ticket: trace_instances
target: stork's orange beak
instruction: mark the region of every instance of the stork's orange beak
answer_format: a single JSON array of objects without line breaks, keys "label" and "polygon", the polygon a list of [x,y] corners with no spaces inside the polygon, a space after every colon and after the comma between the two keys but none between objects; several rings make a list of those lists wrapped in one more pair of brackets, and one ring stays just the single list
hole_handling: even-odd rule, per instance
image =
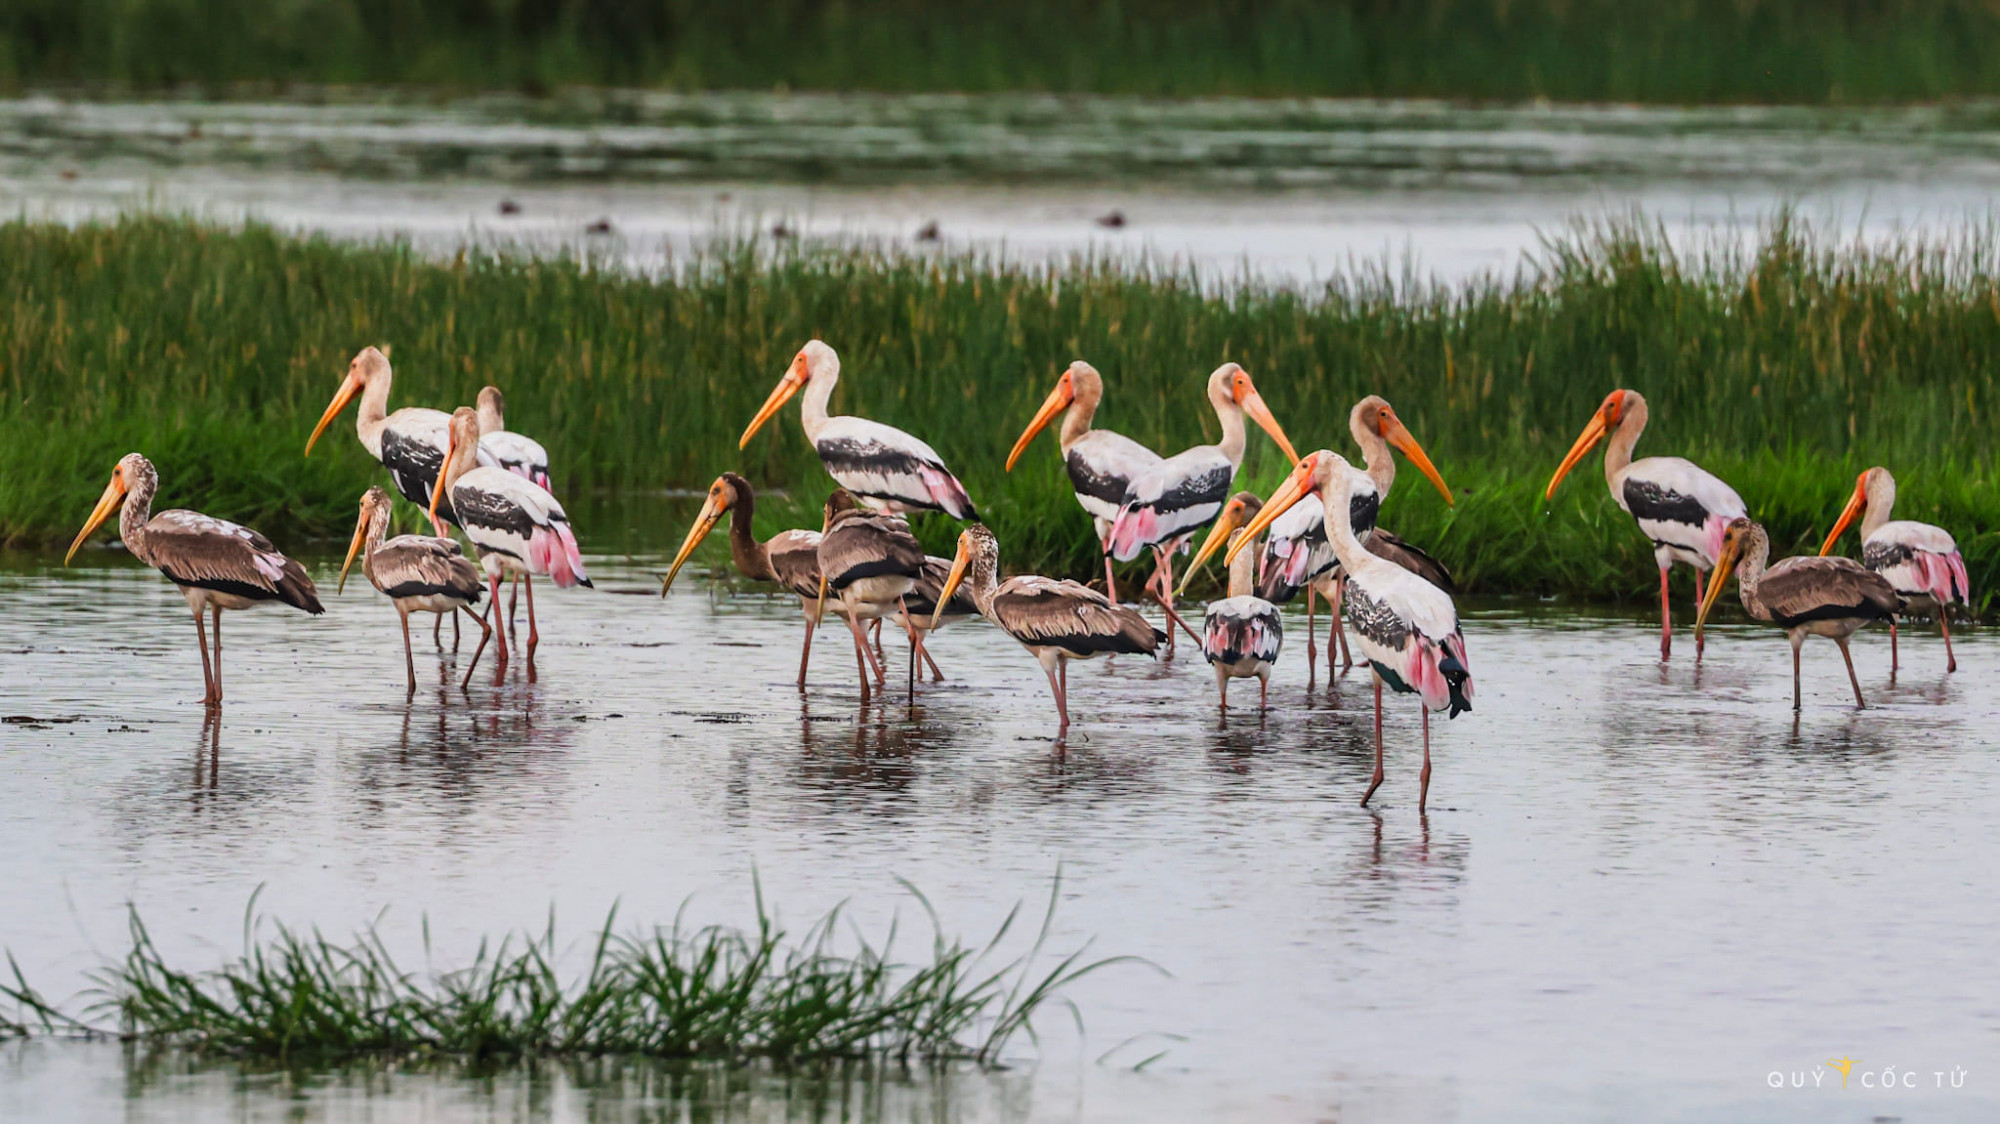
[{"label": "stork's orange beak", "polygon": [[665,597],[675,578],[693,552],[717,524],[729,507],[727,490],[720,479],[711,489],[697,518],[672,562],[669,573],[663,582],[661,597]]},{"label": "stork's orange beak", "polygon": [[1391,446],[1402,453],[1414,466],[1430,480],[1449,505],[1455,505],[1454,496],[1420,445],[1400,420],[1391,413],[1382,435]]},{"label": "stork's orange beak", "polygon": [[1557,487],[1570,470],[1610,432],[1611,424],[1605,411],[1601,407],[1576,440],[1552,477],[1545,491],[1545,501],[1551,499]]},{"label": "stork's orange beak", "polygon": [[1248,389],[1239,393],[1238,401],[1247,415],[1261,427],[1278,445],[1290,463],[1297,464],[1299,456],[1258,391],[1245,373],[1240,381]]},{"label": "stork's orange beak", "polygon": [[1010,471],[1029,444],[1047,424],[1074,401],[1073,381],[1066,370],[1056,386],[1046,398],[1010,452],[1005,465],[1006,471]]},{"label": "stork's orange beak", "polygon": [[1716,567],[1710,577],[1709,584],[1695,623],[1695,634],[1698,641],[1702,636],[1706,619],[1719,598],[1726,582],[1735,569],[1742,549],[1740,539],[1731,538],[1725,545]]},{"label": "stork's orange beak", "polygon": [[336,594],[344,593],[344,582],[353,563],[364,545],[372,513],[365,504],[361,510],[360,516],[348,551],[341,570]]},{"label": "stork's orange beak", "polygon": [[305,447],[305,455],[309,456],[318,438],[347,405],[360,393],[363,383],[351,373],[345,378],[338,391],[318,422]]},{"label": "stork's orange beak", "polygon": [[1856,488],[1819,552],[1821,556],[1827,555],[1845,530],[1865,510],[1867,499],[1866,493],[1867,473],[1863,472],[1857,482]]},{"label": "stork's orange beak", "polygon": [[807,384],[806,360],[802,354],[796,359],[753,418],[739,440],[739,449],[744,448],[763,424],[781,408]]},{"label": "stork's orange beak", "polygon": [[963,531],[959,538],[952,566],[942,587],[929,628],[930,632],[939,628],[939,619],[951,601],[969,566],[972,551],[970,537]]},{"label": "stork's orange beak", "polygon": [[115,470],[107,486],[82,529],[73,541],[65,557],[65,566],[68,565],[81,545],[109,516],[121,507],[127,488],[121,468]]},{"label": "stork's orange beak", "polygon": [[1283,513],[1314,491],[1317,485],[1316,476],[1320,454],[1315,453],[1297,462],[1296,466],[1285,482],[1265,503],[1261,510],[1234,540],[1224,558],[1225,564],[1232,563],[1237,555]]},{"label": "stork's orange beak", "polygon": [[1175,597],[1185,596],[1188,586],[1205,561],[1229,541],[1232,533],[1245,525],[1244,506],[1233,498],[1226,506],[1198,551],[1185,569],[1183,581],[1175,593]]},{"label": "stork's orange beak", "polygon": [[459,442],[454,431],[450,436],[444,459],[440,464],[439,470],[428,511],[429,518],[435,523],[437,517],[437,511],[445,492],[449,469]]}]

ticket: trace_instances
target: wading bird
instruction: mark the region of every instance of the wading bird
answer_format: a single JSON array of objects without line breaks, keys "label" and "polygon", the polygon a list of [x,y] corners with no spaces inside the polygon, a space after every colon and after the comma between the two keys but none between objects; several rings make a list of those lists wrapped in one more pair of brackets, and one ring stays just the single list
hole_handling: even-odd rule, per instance
[{"label": "wading bird", "polygon": [[[120,459],[104,492],[64,558],[67,565],[86,538],[115,511],[120,513],[119,537],[132,556],[157,569],[179,587],[194,615],[203,664],[206,707],[219,706],[223,698],[221,612],[246,609],[277,601],[317,616],[323,612],[314,584],[299,564],[280,553],[268,539],[250,528],[191,511],[175,509],[151,516],[149,508],[158,488],[158,475],[150,460],[135,452]],[[212,613],[215,637],[212,668],[203,613]]]},{"label": "wading bird", "polygon": [[[1215,673],[1222,709],[1227,710],[1227,689],[1230,678],[1257,678],[1260,682],[1260,708],[1268,707],[1268,679],[1282,645],[1282,621],[1277,605],[1254,594],[1254,571],[1257,564],[1257,553],[1247,549],[1237,554],[1228,571],[1227,598],[1211,602],[1206,610],[1202,651]],[[1241,537],[1242,529],[1261,511],[1262,501],[1253,492],[1244,491],[1232,496],[1204,544],[1189,565],[1180,593],[1203,562],[1226,542],[1232,544]]]},{"label": "wading bird", "polygon": [[1144,549],[1153,549],[1158,567],[1148,586],[1155,586],[1163,604],[1171,610],[1173,595],[1171,556],[1188,538],[1219,516],[1244,457],[1246,440],[1245,414],[1267,432],[1291,463],[1297,460],[1294,449],[1247,373],[1235,363],[1225,363],[1208,377],[1206,394],[1220,424],[1222,439],[1217,444],[1194,447],[1168,458],[1134,476],[1113,521],[1109,537],[1113,558],[1129,562]]},{"label": "wading bird", "polygon": [[1737,574],[1741,601],[1746,611],[1755,619],[1774,623],[1786,630],[1794,656],[1794,710],[1800,710],[1800,650],[1807,635],[1820,635],[1834,640],[1842,652],[1858,708],[1866,708],[1849,649],[1849,636],[1873,620],[1891,620],[1904,604],[1887,578],[1846,557],[1798,556],[1768,565],[1769,537],[1763,526],[1741,517],[1726,526],[1717,567],[1695,622],[1698,637],[1732,570]]},{"label": "wading bird", "polygon": [[[1952,536],[1938,526],[1909,520],[1890,520],[1897,488],[1887,468],[1873,467],[1860,474],[1854,493],[1819,552],[1826,556],[1855,517],[1862,514],[1863,565],[1885,577],[1905,602],[1905,611],[1915,615],[1934,616],[1940,625],[1947,653],[1947,671],[1956,672],[1948,620],[1951,603],[1969,603],[1969,574]],[[1899,667],[1898,620],[1893,616],[1889,622],[1892,645],[1892,672]]]},{"label": "wading bird", "polygon": [[730,519],[729,542],[732,561],[739,573],[752,580],[776,583],[799,598],[805,619],[805,632],[797,683],[804,690],[813,635],[820,615],[820,575],[817,558],[822,533],[814,529],[794,529],[783,531],[761,543],[753,537],[754,491],[746,478],[728,471],[713,481],[701,510],[672,563],[662,587],[662,598],[696,547],[728,513]]},{"label": "wading bird", "polygon": [[[1598,443],[1611,436],[1605,452],[1605,477],[1615,502],[1630,514],[1654,545],[1659,570],[1662,612],[1661,659],[1669,659],[1672,627],[1668,580],[1670,568],[1678,560],[1695,569],[1697,605],[1703,601],[1703,579],[1716,565],[1726,528],[1734,520],[1748,517],[1744,502],[1725,482],[1680,457],[1650,457],[1634,461],[1630,455],[1649,418],[1645,399],[1633,390],[1616,390],[1607,396],[1551,478],[1544,500],[1551,499],[1563,478]],[[1697,633],[1697,659],[1702,651],[1703,638]]]},{"label": "wading bird", "polygon": [[1059,713],[1059,736],[1068,730],[1066,671],[1068,662],[1109,654],[1153,654],[1165,636],[1132,608],[1112,604],[1105,595],[1073,581],[1024,574],[1000,582],[998,575],[998,543],[991,530],[977,523],[962,531],[942,596],[948,601],[963,583],[983,616],[1014,638],[1035,657],[1046,673]]},{"label": "wading bird", "polygon": [[[1449,506],[1455,503],[1452,493],[1419,444],[1384,398],[1369,394],[1350,409],[1349,432],[1362,451],[1365,470],[1356,480],[1350,511],[1351,526],[1371,552],[1403,567],[1449,593],[1456,592],[1453,581],[1441,562],[1377,525],[1378,514],[1394,483],[1396,472],[1394,451],[1400,451],[1434,484]],[[1325,532],[1323,505],[1316,496],[1307,496],[1271,525],[1265,548],[1259,594],[1276,603],[1288,602],[1303,588],[1307,594],[1307,660],[1316,660],[1314,594],[1327,598],[1333,636],[1328,650],[1330,671],[1337,643],[1345,666],[1353,666],[1341,624],[1342,574]]]},{"label": "wading bird", "polygon": [[1103,381],[1094,367],[1080,360],[1072,363],[1063,373],[1010,452],[1005,466],[1009,472],[1032,440],[1058,413],[1064,414],[1057,440],[1077,501],[1092,518],[1096,535],[1103,551],[1107,595],[1114,605],[1118,601],[1111,556],[1110,530],[1134,478],[1160,464],[1164,458],[1131,439],[1111,431],[1091,427],[1103,394]]},{"label": "wading bird", "polygon": [[1345,460],[1325,449],[1304,459],[1229,549],[1228,562],[1249,549],[1258,533],[1307,494],[1318,494],[1329,513],[1328,538],[1347,576],[1348,613],[1364,657],[1374,671],[1376,764],[1371,782],[1361,802],[1365,806],[1383,780],[1382,689],[1385,683],[1396,692],[1420,695],[1425,755],[1420,780],[1420,812],[1425,809],[1431,771],[1429,717],[1431,710],[1448,710],[1448,718],[1471,709],[1473,686],[1464,640],[1451,597],[1419,576],[1367,551],[1353,531],[1350,514],[1353,491],[1362,484]]},{"label": "wading bird", "polygon": [[457,542],[445,537],[403,535],[385,540],[393,500],[380,487],[369,487],[361,499],[357,526],[342,568],[337,592],[343,592],[345,579],[358,554],[366,577],[377,590],[388,596],[399,615],[405,644],[408,693],[413,696],[417,688],[408,617],[414,611],[444,615],[463,610],[483,631],[460,687],[467,685],[492,631],[473,607],[481,599],[482,585],[478,565],[463,555]]},{"label": "wading bird", "polygon": [[828,471],[840,485],[875,509],[895,513],[935,509],[961,520],[978,518],[965,489],[930,446],[901,430],[859,417],[827,415],[827,404],[840,373],[840,361],[832,348],[816,338],[806,343],[742,435],[738,448],[745,447],[761,426],[803,388],[802,429]]},{"label": "wading bird", "polygon": [[861,668],[861,699],[864,704],[870,700],[869,671],[872,664],[877,686],[886,686],[883,669],[863,633],[860,622],[895,617],[904,620],[914,654],[918,644],[917,633],[909,621],[905,600],[923,573],[927,557],[902,517],[861,508],[857,498],[845,489],[836,489],[825,504],[825,525],[818,551],[820,613],[831,605],[849,623]]},{"label": "wading bird", "polygon": [[[480,551],[480,565],[489,578],[492,606],[497,606],[502,574],[519,574],[524,576],[530,628],[526,652],[531,668],[538,637],[531,578],[538,574],[550,577],[559,588],[592,584],[584,572],[579,547],[562,506],[544,489],[522,477],[496,467],[478,465],[479,420],[473,408],[461,407],[451,416],[447,452],[430,501],[432,516],[448,496],[463,532]],[[506,635],[498,612],[492,612],[497,665],[503,670],[508,662]]]}]

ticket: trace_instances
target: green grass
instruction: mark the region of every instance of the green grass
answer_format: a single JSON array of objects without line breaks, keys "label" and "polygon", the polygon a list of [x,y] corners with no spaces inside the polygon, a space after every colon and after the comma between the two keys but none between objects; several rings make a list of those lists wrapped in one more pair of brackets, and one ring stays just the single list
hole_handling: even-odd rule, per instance
[{"label": "green grass", "polygon": [[[1089,523],[1071,496],[1050,435],[1004,474],[1005,453],[1065,363],[1083,356],[1106,374],[1101,423],[1165,451],[1215,439],[1202,381],[1223,360],[1245,364],[1299,448],[1349,450],[1346,410],[1366,392],[1386,395],[1460,494],[1454,509],[1406,470],[1383,522],[1442,556],[1472,592],[1647,598],[1655,591],[1649,548],[1587,463],[1545,511],[1540,488],[1607,391],[1629,385],[1649,396],[1653,420],[1639,451],[1693,457],[1733,483],[1783,551],[1814,550],[1865,466],[1889,465],[1901,483],[1898,515],[1941,523],[1960,538],[1983,607],[2000,581],[1993,433],[2000,432],[2000,269],[1983,226],[1946,243],[1868,249],[1828,244],[1782,220],[1749,249],[1675,253],[1642,222],[1579,228],[1552,242],[1519,277],[1433,289],[1354,272],[1311,294],[1247,287],[1221,293],[1192,276],[1083,260],[1027,267],[962,257],[929,262],[888,252],[740,247],[689,261],[670,279],[641,279],[585,262],[471,254],[439,262],[398,246],[363,246],[148,217],[77,228],[0,223],[0,538],[17,545],[66,543],[124,451],[144,450],[162,469],[161,501],[246,521],[295,549],[312,537],[345,538],[359,493],[380,476],[343,419],[308,461],[301,446],[358,347],[391,345],[398,375],[392,405],[465,403],[488,380],[507,390],[511,424],[550,446],[560,494],[583,499],[705,484],[727,468],[791,496],[759,507],[760,533],[816,522],[828,482],[789,408],[742,452],[736,437],[804,340],[819,334],[840,349],[845,372],[833,408],[905,426],[931,442],[958,471],[1001,539],[1005,566],[1088,577],[1097,569]],[[686,527],[678,515],[655,527],[579,526],[581,542],[672,548]],[[1254,429],[1242,483],[1269,493],[1287,466]],[[948,553],[953,525],[934,518],[918,523],[932,550]]]},{"label": "green grass", "polygon": [[85,1009],[74,1015],[33,989],[14,966],[14,983],[0,990],[18,1009],[13,1031],[117,1037],[155,1047],[289,1063],[335,1064],[366,1057],[450,1058],[475,1062],[588,1057],[799,1061],[809,1059],[964,1060],[997,1066],[1016,1035],[1034,1036],[1034,1016],[1052,1006],[1073,1008],[1061,993],[1079,978],[1129,958],[1085,959],[1086,948],[1043,962],[1060,885],[1058,877],[1033,946],[1011,962],[993,962],[1020,914],[1018,905],[983,947],[945,939],[927,901],[917,894],[934,932],[927,963],[895,961],[896,926],[874,945],[835,910],[793,937],[766,908],[759,888],[755,928],[673,926],[621,933],[613,913],[589,940],[583,970],[566,975],[553,919],[545,931],[482,944],[469,963],[455,969],[406,970],[371,925],[346,942],[265,922],[247,909],[243,954],[211,970],[188,969],[168,962],[135,910],[130,917],[131,948],[124,959],[100,971]]},{"label": "green grass", "polygon": [[403,0],[203,0],[14,0],[0,8],[0,82],[108,81],[155,87],[183,83],[361,83],[545,89],[564,84],[622,84],[689,89],[786,87],[837,90],[1035,90],[1181,96],[1231,94],[1677,102],[1850,102],[2000,94],[2000,11],[1978,0],[1688,0],[1652,4],[1605,0],[1166,0],[1141,5],[1108,0],[984,0],[948,5],[905,0],[760,0],[723,6],[687,0]]}]

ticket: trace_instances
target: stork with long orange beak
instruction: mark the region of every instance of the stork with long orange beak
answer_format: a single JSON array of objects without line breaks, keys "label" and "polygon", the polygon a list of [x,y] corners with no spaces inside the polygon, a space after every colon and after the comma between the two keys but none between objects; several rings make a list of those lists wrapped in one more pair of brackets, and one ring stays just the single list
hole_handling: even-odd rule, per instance
[{"label": "stork with long orange beak", "polygon": [[[1451,596],[1413,573],[1368,551],[1353,531],[1350,513],[1353,496],[1365,476],[1355,473],[1343,458],[1322,449],[1301,461],[1287,480],[1234,540],[1225,559],[1233,563],[1238,554],[1252,548],[1256,535],[1308,495],[1319,495],[1328,515],[1328,538],[1346,574],[1349,615],[1364,658],[1374,670],[1376,760],[1371,783],[1361,802],[1365,806],[1383,780],[1382,691],[1385,684],[1395,692],[1418,694],[1422,705],[1425,759],[1420,778],[1420,813],[1426,808],[1430,774],[1430,711],[1447,710],[1449,718],[1472,708],[1473,686],[1464,639]],[[1204,549],[1205,555],[1216,545],[1213,540]]]},{"label": "stork with long orange beak", "polygon": [[[1861,515],[1862,564],[1886,578],[1905,602],[1905,612],[1937,619],[1947,652],[1947,672],[1956,672],[1948,619],[1952,603],[1969,604],[1969,574],[1952,535],[1933,524],[1891,518],[1896,495],[1896,483],[1886,467],[1873,467],[1859,475],[1854,493],[1821,548],[1820,555],[1828,555],[1846,528]],[[1889,618],[1892,645],[1892,672],[1899,667],[1897,618]]]},{"label": "stork with long orange beak", "polygon": [[369,582],[389,599],[399,615],[406,652],[407,693],[413,696],[417,686],[409,629],[409,615],[414,611],[444,615],[462,611],[482,629],[482,638],[461,681],[461,688],[468,684],[492,631],[474,609],[483,591],[478,566],[463,555],[458,543],[450,538],[418,535],[402,535],[385,539],[393,501],[380,487],[370,487],[362,497],[356,529],[341,570],[337,592],[343,592],[347,575],[358,555]]},{"label": "stork with long orange beak", "polygon": [[1224,363],[1207,380],[1207,398],[1219,421],[1222,441],[1185,450],[1139,473],[1130,483],[1109,531],[1111,557],[1128,562],[1145,549],[1152,549],[1159,565],[1151,583],[1170,612],[1174,596],[1171,557],[1187,540],[1218,517],[1228,499],[1246,451],[1246,416],[1266,431],[1291,464],[1298,458],[1291,444],[1246,371],[1235,363]]},{"label": "stork with long orange beak", "polygon": [[805,393],[801,420],[806,436],[834,480],[870,507],[893,514],[936,509],[964,521],[978,518],[963,485],[953,476],[933,448],[904,431],[863,418],[827,415],[827,405],[840,373],[840,360],[831,347],[816,339],[805,344],[740,438],[739,448],[746,447],[758,430],[802,389]]},{"label": "stork with long orange beak", "polygon": [[1065,370],[1011,450],[1005,466],[1009,472],[1032,441],[1058,414],[1063,417],[1057,440],[1077,501],[1091,517],[1104,555],[1106,593],[1113,604],[1118,600],[1110,550],[1110,530],[1134,478],[1160,464],[1163,458],[1133,440],[1113,431],[1093,428],[1093,421],[1103,395],[1102,378],[1093,366],[1078,359]]},{"label": "stork with long orange beak", "polygon": [[[120,514],[119,537],[131,555],[156,568],[180,588],[195,619],[203,666],[205,707],[218,707],[223,699],[221,617],[223,610],[244,610],[268,603],[286,604],[316,616],[323,612],[314,584],[298,563],[281,554],[267,538],[246,527],[191,511],[176,509],[150,515],[150,505],[159,485],[157,471],[148,459],[135,452],[120,459],[104,492],[64,558],[66,567],[89,535],[114,513]],[[203,614],[212,615],[215,637],[212,668]]]},{"label": "stork with long orange beak", "polygon": [[[1697,605],[1704,599],[1704,579],[1717,563],[1729,523],[1748,516],[1743,500],[1726,483],[1689,461],[1678,457],[1651,457],[1634,461],[1631,452],[1649,420],[1646,400],[1634,390],[1616,390],[1606,397],[1553,475],[1545,491],[1545,500],[1552,499],[1559,484],[1575,465],[1599,443],[1609,439],[1605,454],[1605,475],[1613,500],[1634,519],[1653,544],[1661,582],[1661,660],[1669,659],[1672,633],[1668,573],[1675,561],[1686,563],[1695,570]],[[1697,659],[1702,651],[1703,637],[1697,632]]]}]

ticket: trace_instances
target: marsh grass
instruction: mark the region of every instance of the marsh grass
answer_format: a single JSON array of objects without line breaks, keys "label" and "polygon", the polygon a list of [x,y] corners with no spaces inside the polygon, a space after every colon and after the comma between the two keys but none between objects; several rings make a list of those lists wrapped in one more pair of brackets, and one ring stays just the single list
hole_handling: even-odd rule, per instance
[{"label": "marsh grass", "polygon": [[[361,345],[389,345],[398,372],[391,406],[467,403],[486,381],[507,391],[510,423],[550,447],[560,496],[699,487],[729,468],[788,498],[759,505],[759,534],[816,523],[828,482],[790,407],[740,452],[740,431],[806,338],[827,338],[844,360],[833,408],[910,428],[941,450],[999,534],[1006,567],[1090,577],[1097,561],[1087,519],[1072,498],[1050,435],[1004,474],[1005,452],[1069,359],[1089,358],[1107,377],[1099,423],[1166,451],[1216,439],[1201,381],[1225,359],[1246,365],[1299,448],[1348,450],[1347,409],[1371,391],[1389,398],[1459,492],[1454,508],[1405,471],[1383,522],[1438,553],[1475,593],[1651,597],[1650,547],[1607,495],[1594,458],[1545,506],[1539,492],[1570,442],[1609,389],[1628,385],[1648,395],[1653,419],[1639,453],[1686,455],[1730,480],[1782,548],[1815,549],[1862,468],[1886,464],[1899,478],[1898,516],[1938,522],[1958,535],[1983,609],[2000,580],[1992,433],[2000,432],[2000,266],[1992,227],[1975,223],[1950,239],[1862,245],[1834,241],[1781,216],[1750,243],[1674,248],[1659,228],[1635,217],[1557,231],[1517,274],[1442,288],[1359,267],[1310,292],[1215,280],[1184,270],[1089,259],[1027,264],[974,255],[925,258],[861,246],[727,245],[645,278],[591,260],[478,251],[436,261],[398,244],[354,244],[146,216],[99,225],[0,224],[0,539],[15,544],[67,542],[123,452],[138,448],[161,465],[161,503],[246,521],[289,547],[346,533],[358,494],[379,475],[343,417],[308,461],[302,443]],[[1253,433],[1241,483],[1269,494],[1287,468],[1269,442]],[[926,518],[917,527],[933,552],[949,553],[954,524]],[[656,549],[679,540],[681,524],[644,529]]]},{"label": "marsh grass", "polygon": [[270,922],[247,908],[243,954],[217,968],[197,971],[170,963],[135,910],[130,914],[130,952],[97,974],[82,1011],[71,1014],[33,989],[14,966],[14,982],[0,989],[18,1007],[12,1031],[115,1036],[149,1046],[289,1063],[333,1064],[366,1057],[432,1057],[472,1061],[622,1056],[664,1059],[962,1061],[999,1065],[1014,1038],[1035,1035],[1034,1018],[1054,1006],[1082,1017],[1061,993],[1077,980],[1132,957],[1088,958],[1088,945],[1063,956],[1044,956],[1061,884],[1058,876],[1031,947],[1004,962],[999,951],[1021,918],[1018,905],[983,946],[946,939],[927,900],[904,883],[922,907],[933,933],[927,961],[906,964],[894,958],[899,929],[893,921],[879,943],[869,941],[838,907],[795,935],[782,926],[758,890],[755,928],[689,927],[680,917],[663,929],[621,931],[614,911],[591,938],[582,971],[567,974],[553,918],[544,931],[483,942],[464,967],[410,971],[398,963],[374,925],[343,941]]}]

